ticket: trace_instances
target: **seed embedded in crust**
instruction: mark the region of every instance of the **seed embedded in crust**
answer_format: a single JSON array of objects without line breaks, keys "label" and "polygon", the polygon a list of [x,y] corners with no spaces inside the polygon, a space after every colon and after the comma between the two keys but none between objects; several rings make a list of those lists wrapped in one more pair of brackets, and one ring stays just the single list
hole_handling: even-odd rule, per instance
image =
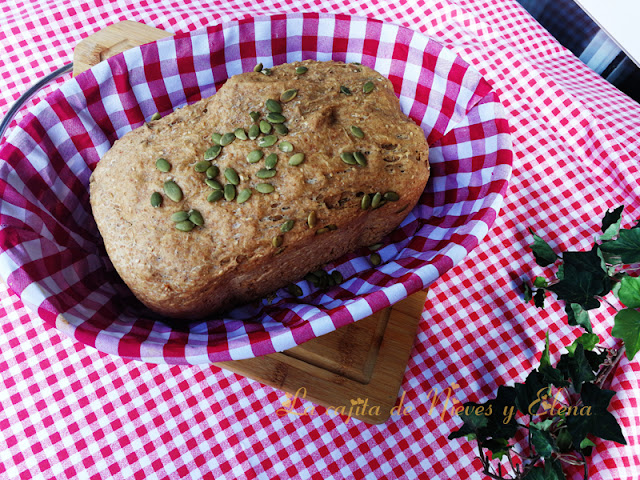
[{"label": "seed embedded in crust", "polygon": [[206,170],[206,174],[207,178],[212,179],[216,177],[219,173],[219,169],[216,165],[212,165]]},{"label": "seed embedded in crust", "polygon": [[213,133],[211,137],[211,140],[214,144],[219,145],[220,145],[220,141],[222,137],[222,134],[218,133]]},{"label": "seed embedded in crust", "polygon": [[350,128],[353,135],[358,138],[361,139],[365,138],[364,137],[364,133],[361,129],[360,127],[353,125]]},{"label": "seed embedded in crust", "polygon": [[222,190],[223,187],[222,187],[221,183],[214,179],[206,179],[205,181],[206,185],[215,190]]},{"label": "seed embedded in crust", "polygon": [[200,226],[204,225],[204,220],[201,213],[197,210],[191,210],[189,213],[188,219],[194,224],[198,226]]},{"label": "seed embedded in crust", "polygon": [[189,213],[185,211],[180,211],[173,213],[170,217],[172,221],[177,223],[180,222],[187,220],[189,217]]},{"label": "seed embedded in crust", "polygon": [[370,262],[373,266],[377,266],[381,264],[381,255],[376,252],[377,253],[372,253],[370,256]]},{"label": "seed embedded in crust", "polygon": [[292,296],[299,297],[303,295],[303,293],[302,289],[298,286],[294,284],[290,284],[287,286],[287,290]]},{"label": "seed embedded in crust", "polygon": [[361,202],[361,209],[365,210],[369,208],[371,205],[371,199],[370,195],[366,194],[364,195],[363,196]]},{"label": "seed embedded in crust", "polygon": [[270,112],[278,113],[282,113],[282,107],[279,102],[273,99],[270,99],[266,100],[265,105],[266,109]]},{"label": "seed embedded in crust", "polygon": [[283,141],[279,143],[278,147],[282,152],[289,153],[293,151],[293,146],[290,142],[286,141]]},{"label": "seed embedded in crust", "polygon": [[380,192],[376,192],[371,201],[371,206],[373,209],[377,208],[380,204],[382,199],[382,195]]},{"label": "seed embedded in crust", "polygon": [[163,202],[163,200],[162,195],[158,192],[153,192],[150,198],[150,202],[152,207],[157,208],[161,206]]},{"label": "seed embedded in crust", "polygon": [[165,193],[172,201],[177,202],[181,201],[183,197],[183,193],[180,187],[173,181],[169,179],[169,181],[164,182],[163,188]]},{"label": "seed embedded in crust", "polygon": [[222,150],[222,147],[219,145],[214,145],[205,151],[204,156],[204,160],[209,161],[214,159],[218,157]]},{"label": "seed embedded in crust", "polygon": [[354,165],[357,163],[355,159],[354,154],[350,152],[342,152],[340,155],[341,160],[346,164],[350,165]]},{"label": "seed embedded in crust", "polygon": [[203,173],[207,171],[211,166],[211,162],[205,160],[204,161],[200,161],[195,164],[194,166],[194,170],[199,173]]},{"label": "seed embedded in crust", "polygon": [[250,118],[255,122],[257,122],[260,117],[260,113],[255,111],[253,111],[249,113]]},{"label": "seed embedded in crust", "polygon": [[255,140],[260,134],[260,132],[259,125],[255,124],[249,128],[248,135],[251,140]]},{"label": "seed embedded in crust", "polygon": [[263,74],[267,76],[271,75],[271,69],[267,68],[264,68],[262,71]]},{"label": "seed embedded in crust", "polygon": [[277,248],[281,246],[284,240],[284,239],[283,235],[278,235],[272,238],[272,246],[275,248]]},{"label": "seed embedded in crust", "polygon": [[158,158],[155,165],[157,170],[164,173],[169,172],[171,169],[171,165],[166,159],[162,158]]},{"label": "seed embedded in crust", "polygon": [[297,96],[298,90],[296,89],[288,89],[283,92],[280,96],[280,101],[284,103],[286,103],[292,100]]},{"label": "seed embedded in crust", "polygon": [[264,163],[266,168],[270,170],[274,169],[278,162],[278,157],[276,153],[272,153],[268,155],[267,156]]},{"label": "seed embedded in crust", "polygon": [[323,227],[319,229],[315,232],[316,235],[321,234],[327,233],[330,230],[327,227]]},{"label": "seed embedded in crust", "polygon": [[260,183],[255,186],[257,191],[264,194],[268,194],[271,193],[275,191],[275,187],[271,184],[267,183]]},{"label": "seed embedded in crust", "polygon": [[257,178],[262,179],[266,179],[274,177],[277,173],[276,170],[262,169],[255,173]]},{"label": "seed embedded in crust", "polygon": [[267,121],[262,119],[259,123],[259,128],[262,133],[266,135],[271,133],[272,128],[273,128],[271,124]]},{"label": "seed embedded in crust", "polygon": [[334,270],[331,274],[331,276],[336,285],[341,285],[339,284],[343,283],[343,276],[338,270]]},{"label": "seed embedded in crust", "polygon": [[266,136],[261,138],[258,142],[258,146],[261,147],[268,147],[272,146],[277,142],[278,138],[276,135],[268,135]]},{"label": "seed embedded in crust", "polygon": [[234,185],[232,184],[226,184],[224,187],[224,196],[225,200],[230,201],[234,200],[234,199],[236,195],[236,189]]},{"label": "seed embedded in crust", "polygon": [[307,221],[309,228],[313,228],[316,226],[317,222],[317,215],[316,211],[311,211],[308,216]]},{"label": "seed embedded in crust", "polygon": [[286,122],[286,118],[280,113],[270,112],[266,117],[267,121],[274,124]]},{"label": "seed embedded in crust", "polygon": [[273,124],[273,128],[277,134],[282,135],[282,136],[286,135],[290,132],[289,131],[286,125],[279,123],[275,123],[277,124]]},{"label": "seed embedded in crust", "polygon": [[367,166],[367,159],[363,152],[354,152],[353,154],[354,158],[358,165],[363,166]]},{"label": "seed embedded in crust", "polygon": [[289,166],[297,166],[304,162],[305,158],[305,154],[300,152],[291,156],[288,162]]},{"label": "seed embedded in crust", "polygon": [[240,191],[237,196],[236,201],[239,204],[246,202],[251,196],[252,192],[250,188],[247,188]]},{"label": "seed embedded in crust", "polygon": [[298,66],[297,68],[296,66],[295,72],[297,75],[301,75],[305,74],[308,70],[308,68],[304,66]]},{"label": "seed embedded in crust", "polygon": [[398,201],[400,197],[397,193],[393,191],[388,191],[390,192],[386,192],[383,197],[385,200],[393,202]]},{"label": "seed embedded in crust", "polygon": [[229,167],[225,169],[224,176],[229,182],[231,184],[235,186],[236,186],[240,183],[240,179],[238,174],[233,168]]},{"label": "seed embedded in crust", "polygon": [[192,230],[195,226],[195,224],[188,220],[187,220],[180,222],[176,223],[175,228],[180,231],[184,232],[188,232]]},{"label": "seed embedded in crust", "polygon": [[280,228],[283,233],[289,232],[294,226],[295,224],[295,220],[291,219],[282,224]]},{"label": "seed embedded in crust", "polygon": [[162,118],[161,114],[158,112],[157,112],[153,114],[150,119],[152,121],[156,121]]},{"label": "seed embedded in crust", "polygon": [[363,93],[368,94],[376,87],[372,81],[367,81],[363,86]]},{"label": "seed embedded in crust", "polygon": [[263,64],[261,63],[259,63],[254,66],[253,71],[257,73],[262,71],[263,69]]},{"label": "seed embedded in crust", "polygon": [[234,134],[237,139],[243,140],[247,140],[247,134],[243,128],[236,128],[238,129],[234,130]]},{"label": "seed embedded in crust", "polygon": [[247,155],[247,161],[250,163],[257,163],[263,156],[264,155],[262,150],[261,149],[257,149],[252,151]]},{"label": "seed embedded in crust", "polygon": [[207,201],[211,202],[215,202],[218,201],[224,197],[224,192],[221,190],[214,190],[207,196]]},{"label": "seed embedded in crust", "polygon": [[352,94],[351,90],[347,87],[343,85],[340,88],[340,93],[351,96]]},{"label": "seed embedded in crust", "polygon": [[220,140],[220,145],[224,147],[232,143],[236,138],[235,134],[233,132],[229,132],[222,135],[222,136]]}]

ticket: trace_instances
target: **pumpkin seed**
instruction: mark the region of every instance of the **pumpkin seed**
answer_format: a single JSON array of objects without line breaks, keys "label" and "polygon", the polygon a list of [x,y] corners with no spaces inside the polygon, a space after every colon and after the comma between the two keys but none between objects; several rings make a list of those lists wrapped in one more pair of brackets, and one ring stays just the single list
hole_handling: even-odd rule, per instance
[{"label": "pumpkin seed", "polygon": [[271,123],[282,123],[286,121],[286,118],[280,113],[270,112],[266,117],[267,121]]},{"label": "pumpkin seed", "polygon": [[219,169],[217,166],[213,165],[206,170],[206,174],[207,178],[211,179],[216,177],[219,173]]},{"label": "pumpkin seed", "polygon": [[354,152],[354,158],[359,166],[367,166],[367,160],[365,155],[361,152]]},{"label": "pumpkin seed", "polygon": [[344,280],[343,277],[343,276],[339,271],[335,270],[331,273],[331,276],[336,285],[338,285],[342,284]]},{"label": "pumpkin seed", "polygon": [[338,228],[336,224],[329,224],[331,225],[327,225],[327,228],[331,231],[337,230],[337,228]]},{"label": "pumpkin seed", "polygon": [[236,200],[236,202],[240,204],[245,202],[251,197],[252,193],[251,188],[247,188],[242,190],[238,193]]},{"label": "pumpkin seed", "polygon": [[380,254],[376,253],[374,253],[370,255],[370,262],[373,266],[377,266],[381,264],[381,258]]},{"label": "pumpkin seed", "polygon": [[230,201],[234,200],[234,199],[236,195],[236,189],[234,185],[232,184],[226,184],[224,187],[224,196],[225,200]]},{"label": "pumpkin seed", "polygon": [[158,113],[160,112],[157,112],[153,114],[150,119],[152,121],[156,121],[162,118],[161,114]]},{"label": "pumpkin seed", "polygon": [[163,202],[163,200],[162,195],[158,192],[153,192],[150,198],[150,202],[152,207],[157,208],[161,206]]},{"label": "pumpkin seed", "polygon": [[399,200],[400,196],[395,192],[393,191],[389,191],[384,194],[384,199],[388,201],[394,202]]},{"label": "pumpkin seed", "polygon": [[234,130],[234,134],[237,139],[243,140],[247,140],[247,134],[243,128],[236,128],[238,129]]},{"label": "pumpkin seed", "polygon": [[254,66],[253,71],[257,73],[257,72],[261,72],[263,69],[263,64],[261,63],[259,63]]},{"label": "pumpkin seed", "polygon": [[211,162],[205,160],[204,161],[200,161],[195,164],[194,166],[194,170],[199,173],[203,173],[207,171],[211,166]]},{"label": "pumpkin seed", "polygon": [[258,149],[251,151],[247,156],[247,161],[250,163],[257,163],[263,156],[263,151],[259,149]]},{"label": "pumpkin seed", "polygon": [[286,141],[284,141],[279,143],[278,148],[282,151],[286,153],[289,153],[293,151],[293,146],[290,142]]},{"label": "pumpkin seed", "polygon": [[268,76],[271,75],[271,69],[267,68],[263,69],[262,72],[263,74]]},{"label": "pumpkin seed", "polygon": [[360,139],[364,138],[364,132],[357,126],[353,125],[349,128],[351,128],[351,131],[354,136]]},{"label": "pumpkin seed", "polygon": [[230,184],[234,185],[234,186],[239,184],[240,183],[240,179],[238,174],[233,168],[229,167],[225,169],[224,175],[227,180],[228,180]]},{"label": "pumpkin seed", "polygon": [[260,113],[255,111],[253,111],[249,113],[250,118],[255,122],[257,122],[260,117]]},{"label": "pumpkin seed", "polygon": [[318,286],[318,277],[315,276],[313,272],[308,272],[303,278],[310,283],[316,287]]},{"label": "pumpkin seed", "polygon": [[270,112],[278,113],[282,113],[282,107],[279,102],[273,99],[270,99],[266,100],[265,105],[266,109]]},{"label": "pumpkin seed", "polygon": [[288,163],[291,166],[297,166],[304,162],[305,157],[304,153],[299,152],[291,156]]},{"label": "pumpkin seed", "polygon": [[173,181],[169,179],[169,181],[164,182],[163,188],[165,193],[172,201],[177,202],[181,201],[183,197],[183,193],[180,187]]},{"label": "pumpkin seed", "polygon": [[343,85],[343,86],[340,87],[340,93],[347,95],[352,95],[352,94],[351,90],[347,87]]},{"label": "pumpkin seed", "polygon": [[204,225],[204,220],[201,214],[198,210],[191,210],[189,213],[188,219],[194,224],[198,226],[200,226]]},{"label": "pumpkin seed", "polygon": [[368,209],[371,205],[371,197],[367,194],[366,194],[362,197],[361,204],[361,209],[365,210]]},{"label": "pumpkin seed", "polygon": [[218,133],[213,133],[211,137],[212,142],[217,145],[220,145],[220,141],[222,137],[222,134]]},{"label": "pumpkin seed", "polygon": [[373,209],[378,208],[379,204],[380,205],[382,199],[382,195],[380,192],[376,192],[371,201],[371,206]]},{"label": "pumpkin seed", "polygon": [[301,288],[297,285],[293,284],[289,284],[287,287],[287,291],[293,296],[295,297],[299,297],[303,295],[303,292]]},{"label": "pumpkin seed", "polygon": [[186,211],[180,211],[173,213],[170,217],[172,221],[177,223],[180,222],[187,220],[189,217],[189,213]]},{"label": "pumpkin seed", "polygon": [[266,168],[270,170],[274,169],[278,162],[278,157],[276,153],[272,153],[268,155],[267,156],[264,163]]},{"label": "pumpkin seed", "polygon": [[156,161],[156,167],[160,172],[164,172],[165,173],[170,171],[171,169],[171,165],[166,159],[162,158],[158,158]]},{"label": "pumpkin seed", "polygon": [[270,133],[272,129],[272,125],[268,122],[262,119],[259,123],[259,128],[262,133],[266,135]]},{"label": "pumpkin seed", "polygon": [[191,221],[187,220],[178,223],[176,223],[175,228],[180,231],[187,232],[191,231],[196,226]]},{"label": "pumpkin seed", "polygon": [[277,142],[278,138],[276,135],[269,135],[262,137],[258,142],[258,146],[261,147],[268,147],[272,146]]},{"label": "pumpkin seed", "polygon": [[383,244],[381,243],[378,243],[371,245],[368,247],[371,252],[374,252],[382,248]]},{"label": "pumpkin seed", "polygon": [[255,186],[257,191],[264,194],[268,194],[271,193],[275,191],[275,187],[271,184],[267,183],[260,183]]},{"label": "pumpkin seed", "polygon": [[268,179],[273,177],[277,174],[276,170],[261,169],[255,174],[257,178],[262,179]]},{"label": "pumpkin seed", "polygon": [[219,145],[214,145],[205,151],[204,156],[204,160],[210,161],[218,157],[222,150],[222,147]]},{"label": "pumpkin seed", "polygon": [[221,190],[213,190],[206,199],[210,202],[214,202],[218,201],[223,198],[224,194],[225,193]]},{"label": "pumpkin seed", "polygon": [[277,248],[281,246],[283,242],[284,238],[282,235],[276,235],[272,240],[272,246],[275,248]]},{"label": "pumpkin seed", "polygon": [[255,140],[260,134],[260,130],[258,125],[257,124],[253,124],[249,129],[248,135],[251,140]]},{"label": "pumpkin seed", "polygon": [[288,89],[283,92],[280,96],[280,101],[284,103],[286,103],[290,101],[297,96],[298,90],[296,89]]},{"label": "pumpkin seed", "polygon": [[307,221],[309,228],[313,228],[316,226],[317,222],[317,215],[316,211],[311,211],[308,216]]},{"label": "pumpkin seed", "polygon": [[375,87],[374,83],[371,81],[367,81],[363,86],[363,93],[367,94],[371,92]]},{"label": "pumpkin seed", "polygon": [[316,230],[315,234],[317,235],[319,234],[323,234],[329,231],[330,230],[326,227],[319,228],[321,229]]},{"label": "pumpkin seed", "polygon": [[206,179],[205,182],[209,187],[215,190],[222,190],[223,187],[222,187],[221,183],[216,180],[212,179]]},{"label": "pumpkin seed", "polygon": [[354,165],[357,163],[355,159],[354,154],[350,152],[343,152],[339,155],[341,159],[345,164]]},{"label": "pumpkin seed", "polygon": [[289,132],[288,127],[283,124],[275,123],[277,124],[273,124],[273,128],[277,134],[282,135],[287,135]]},{"label": "pumpkin seed", "polygon": [[233,142],[236,138],[235,134],[233,132],[230,132],[223,134],[220,140],[220,145],[224,147],[228,145]]},{"label": "pumpkin seed", "polygon": [[291,219],[282,224],[282,225],[280,228],[280,230],[284,233],[288,232],[292,229],[295,224],[295,220]]},{"label": "pumpkin seed", "polygon": [[295,73],[298,75],[301,75],[306,73],[308,70],[308,68],[304,66],[299,66],[295,69]]}]

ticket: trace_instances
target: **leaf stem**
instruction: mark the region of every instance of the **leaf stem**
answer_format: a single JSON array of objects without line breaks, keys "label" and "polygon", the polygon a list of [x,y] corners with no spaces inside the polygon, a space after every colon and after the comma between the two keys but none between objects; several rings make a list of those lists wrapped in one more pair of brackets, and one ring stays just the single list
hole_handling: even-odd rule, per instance
[{"label": "leaf stem", "polygon": [[598,373],[595,383],[600,388],[604,388],[604,385],[609,383],[609,382],[622,357],[624,355],[625,349],[624,344],[615,352],[613,359],[609,361],[605,369]]}]

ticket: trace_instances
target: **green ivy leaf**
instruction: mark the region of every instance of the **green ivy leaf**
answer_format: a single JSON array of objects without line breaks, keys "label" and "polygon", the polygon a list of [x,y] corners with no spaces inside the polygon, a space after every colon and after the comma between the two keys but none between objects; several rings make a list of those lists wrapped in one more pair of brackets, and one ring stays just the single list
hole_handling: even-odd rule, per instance
[{"label": "green ivy leaf", "polygon": [[572,446],[572,441],[571,436],[567,429],[561,429],[557,436],[556,441],[558,448],[561,453],[566,453],[570,451]]},{"label": "green ivy leaf", "polygon": [[547,330],[545,337],[545,348],[542,354],[539,367],[542,368],[551,366],[549,346],[550,346],[549,332]]},{"label": "green ivy leaf", "polygon": [[539,422],[533,423],[530,424],[530,427],[536,429],[544,431],[548,431],[548,430],[553,423],[554,419],[552,418],[548,418],[544,420]]},{"label": "green ivy leaf", "polygon": [[538,289],[535,294],[534,297],[534,305],[538,308],[544,308],[545,294],[545,290],[543,289]]},{"label": "green ivy leaf", "polygon": [[626,446],[626,441],[623,435],[620,427],[615,418],[607,409],[611,399],[616,393],[610,390],[602,389],[591,383],[586,383],[583,388],[581,393],[581,397],[584,407],[591,407],[587,414],[587,409],[581,408],[585,414],[581,415],[567,415],[566,420],[567,428],[571,436],[574,445],[580,445],[589,433],[606,440],[610,440]]},{"label": "green ivy leaf", "polygon": [[564,265],[564,278],[554,285],[547,288],[556,293],[559,299],[572,303],[577,303],[587,310],[599,307],[600,303],[594,296],[603,296],[611,290],[611,283],[606,271],[602,267],[602,260],[598,253],[598,247],[594,246],[592,250],[584,252],[567,252],[563,253]]},{"label": "green ivy leaf", "polygon": [[612,336],[623,340],[625,346],[627,358],[631,361],[640,348],[640,312],[634,309],[627,308],[618,312],[614,319],[614,325],[612,331]]},{"label": "green ivy leaf", "polygon": [[595,446],[595,442],[594,444],[589,438],[584,438],[580,443],[580,449],[584,449],[586,448]]},{"label": "green ivy leaf", "polygon": [[603,252],[607,253],[610,257],[614,256],[620,258],[620,263],[629,264],[640,262],[640,229],[635,228],[633,229],[621,229],[617,239],[605,243],[600,246]]},{"label": "green ivy leaf", "polygon": [[505,438],[492,438],[481,443],[481,446],[491,451],[492,455],[492,459],[500,460],[505,456],[512,447]]},{"label": "green ivy leaf", "polygon": [[463,426],[451,433],[448,437],[450,440],[471,435],[475,435],[477,436],[481,429],[487,426],[488,420],[486,415],[477,413],[477,407],[485,405],[481,404],[477,404],[472,402],[468,402],[462,405],[466,408],[460,413],[460,417],[463,421]]},{"label": "green ivy leaf", "polygon": [[570,345],[566,347],[570,354],[574,354],[576,348],[578,344],[582,344],[585,350],[592,350],[599,343],[600,339],[597,334],[584,333],[579,337]]},{"label": "green ivy leaf", "polygon": [[640,278],[636,277],[624,276],[619,283],[620,286],[614,290],[614,293],[621,302],[627,307],[632,308],[636,308],[640,307]]},{"label": "green ivy leaf", "polygon": [[564,264],[560,264],[558,267],[556,275],[556,278],[559,280],[563,280],[564,278]]},{"label": "green ivy leaf", "polygon": [[544,382],[548,384],[552,384],[558,388],[563,388],[569,386],[568,377],[562,371],[556,368],[549,366],[538,369],[544,376]]},{"label": "green ivy leaf", "polygon": [[528,303],[532,300],[533,296],[531,287],[528,282],[525,281],[523,284],[524,294],[524,301]]},{"label": "green ivy leaf", "polygon": [[595,376],[591,367],[585,355],[583,344],[577,344],[574,353],[562,355],[558,363],[558,367],[565,375],[567,377],[571,378],[573,386],[576,392],[580,393],[583,385],[585,382],[589,382],[595,379]]},{"label": "green ivy leaf", "polygon": [[554,263],[558,257],[553,250],[548,244],[548,243],[539,236],[533,232],[534,231],[529,227],[529,232],[533,235],[534,239],[534,243],[528,246],[532,249],[537,264],[543,267]]},{"label": "green ivy leaf", "polygon": [[622,212],[625,206],[621,205],[620,206],[611,211],[608,210],[605,215],[602,222],[602,229],[603,235],[599,238],[602,240],[610,240],[615,237],[618,233],[620,228],[621,218]]},{"label": "green ivy leaf", "polygon": [[585,350],[584,352],[585,356],[591,367],[593,372],[598,372],[600,366],[604,361],[607,357],[607,351],[603,351],[599,353],[592,351]]},{"label": "green ivy leaf", "polygon": [[488,416],[487,430],[493,438],[510,438],[514,436],[517,430],[517,424],[515,414],[511,416],[510,420],[505,423],[509,415],[505,415],[505,409],[509,412],[513,408],[514,414],[516,407],[515,401],[516,395],[515,387],[509,387],[502,385],[498,388],[496,399],[486,402],[491,404],[492,410],[492,415]]},{"label": "green ivy leaf", "polygon": [[[526,379],[524,384],[516,383],[514,386],[516,394],[515,400],[515,404],[518,410],[525,415],[532,414],[537,414],[542,402],[537,401],[540,397],[539,392],[549,386],[545,379],[543,374],[533,369],[529,374]],[[533,407],[530,412],[531,405]]]},{"label": "green ivy leaf", "polygon": [[571,326],[580,326],[584,328],[588,333],[592,333],[592,326],[590,321],[590,317],[588,311],[583,309],[582,306],[576,303],[568,303],[565,307],[565,311],[568,316],[568,324]]},{"label": "green ivy leaf", "polygon": [[535,449],[536,453],[544,458],[550,458],[554,452],[558,450],[554,440],[548,432],[533,428],[535,429],[530,429],[531,433],[531,438],[532,444]]},{"label": "green ivy leaf", "polygon": [[538,276],[536,276],[533,283],[534,287],[539,288],[545,288],[548,286],[548,282],[547,281],[544,277]]}]

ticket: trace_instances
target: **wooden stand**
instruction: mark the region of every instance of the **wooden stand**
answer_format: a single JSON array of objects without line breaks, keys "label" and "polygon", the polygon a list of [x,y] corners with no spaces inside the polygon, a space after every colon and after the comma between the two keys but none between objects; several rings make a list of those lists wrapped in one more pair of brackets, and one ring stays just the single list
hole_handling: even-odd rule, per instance
[{"label": "wooden stand", "polygon": [[[405,300],[372,316],[286,351],[251,359],[216,363],[217,366],[258,381],[323,406],[339,409],[342,405],[347,413],[353,405],[353,417],[372,424],[382,423],[388,419],[395,404],[416,334],[417,325],[421,316],[427,292],[418,292]],[[79,42],[74,51],[74,76],[108,58],[129,48],[170,36],[170,33],[131,21],[124,21],[105,28]],[[304,410],[293,410],[299,414]]]}]

